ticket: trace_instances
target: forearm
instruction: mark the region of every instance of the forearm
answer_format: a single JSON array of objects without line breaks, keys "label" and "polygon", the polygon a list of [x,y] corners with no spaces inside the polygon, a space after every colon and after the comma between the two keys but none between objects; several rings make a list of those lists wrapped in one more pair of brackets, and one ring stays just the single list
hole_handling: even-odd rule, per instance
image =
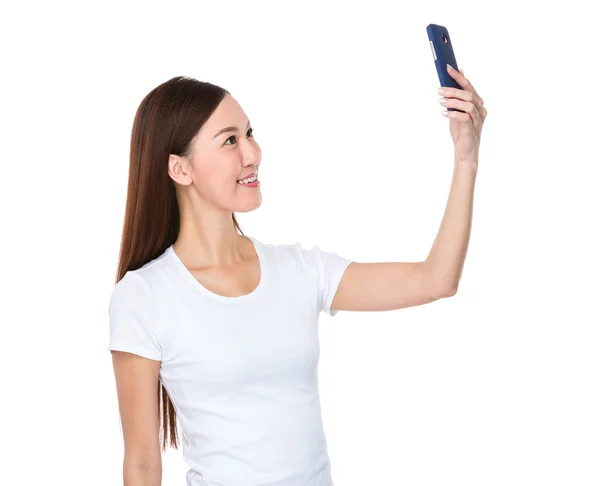
[{"label": "forearm", "polygon": [[424,262],[424,268],[427,275],[433,282],[437,282],[442,295],[453,295],[457,290],[465,260],[471,231],[473,200],[478,161],[458,161],[455,157],[453,178],[445,211],[439,230],[428,256]]}]

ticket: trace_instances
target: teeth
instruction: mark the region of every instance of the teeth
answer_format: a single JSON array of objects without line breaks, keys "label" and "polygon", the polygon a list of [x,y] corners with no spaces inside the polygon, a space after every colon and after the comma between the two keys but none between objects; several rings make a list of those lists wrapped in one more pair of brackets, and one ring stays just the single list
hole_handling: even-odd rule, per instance
[{"label": "teeth", "polygon": [[257,178],[257,176],[256,175],[246,179],[237,182],[240,184],[245,184],[249,182],[254,182]]}]

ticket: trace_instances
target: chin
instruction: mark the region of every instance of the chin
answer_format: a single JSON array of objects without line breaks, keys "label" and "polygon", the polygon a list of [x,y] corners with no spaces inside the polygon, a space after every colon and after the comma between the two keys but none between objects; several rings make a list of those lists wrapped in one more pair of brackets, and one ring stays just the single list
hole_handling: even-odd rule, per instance
[{"label": "chin", "polygon": [[234,212],[239,213],[243,213],[252,211],[260,207],[262,203],[262,198],[260,198],[256,201],[250,202],[246,204],[236,206],[234,210]]}]

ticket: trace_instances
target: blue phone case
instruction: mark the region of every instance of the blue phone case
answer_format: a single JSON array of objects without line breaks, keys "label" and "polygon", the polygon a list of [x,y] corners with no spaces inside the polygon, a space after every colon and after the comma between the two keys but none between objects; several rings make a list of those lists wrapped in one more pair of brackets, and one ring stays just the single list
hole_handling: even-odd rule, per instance
[{"label": "blue phone case", "polygon": [[[458,71],[458,65],[457,65],[450,37],[447,28],[441,25],[429,24],[426,28],[439,80],[442,87],[451,87],[459,89],[463,89],[451,76],[448,72],[446,65],[449,64]],[[447,111],[459,111],[464,113],[464,111],[448,107]]]}]

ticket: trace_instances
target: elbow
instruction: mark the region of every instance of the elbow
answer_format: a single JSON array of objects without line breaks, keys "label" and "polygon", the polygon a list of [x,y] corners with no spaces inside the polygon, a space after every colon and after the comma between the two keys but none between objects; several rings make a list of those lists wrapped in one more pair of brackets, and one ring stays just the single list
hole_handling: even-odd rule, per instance
[{"label": "elbow", "polygon": [[447,297],[451,297],[455,295],[457,292],[458,288],[459,287],[455,286],[448,292]]},{"label": "elbow", "polygon": [[162,467],[154,465],[156,466],[147,467],[143,465],[124,465],[123,474],[124,486],[145,485],[160,485],[162,482]]},{"label": "elbow", "polygon": [[162,474],[162,458],[152,459],[146,456],[140,457],[132,457],[132,455],[126,453],[124,457],[124,464],[123,462],[124,469],[134,472],[148,474],[146,475]]},{"label": "elbow", "polygon": [[426,259],[421,266],[422,277],[427,283],[428,288],[433,290],[433,295],[435,299],[447,298],[456,295],[458,288],[458,282],[455,282],[454,279],[445,278],[439,275],[439,273],[432,270],[429,263]]},{"label": "elbow", "polygon": [[439,293],[441,299],[442,298],[448,298],[453,296],[457,293],[458,287],[459,286],[455,286],[451,287],[448,287],[444,288],[442,292]]},{"label": "elbow", "polygon": [[458,288],[458,284],[454,285],[442,284],[438,282],[438,285],[435,286],[436,291],[435,296],[437,299],[446,298],[454,296],[457,292]]}]

